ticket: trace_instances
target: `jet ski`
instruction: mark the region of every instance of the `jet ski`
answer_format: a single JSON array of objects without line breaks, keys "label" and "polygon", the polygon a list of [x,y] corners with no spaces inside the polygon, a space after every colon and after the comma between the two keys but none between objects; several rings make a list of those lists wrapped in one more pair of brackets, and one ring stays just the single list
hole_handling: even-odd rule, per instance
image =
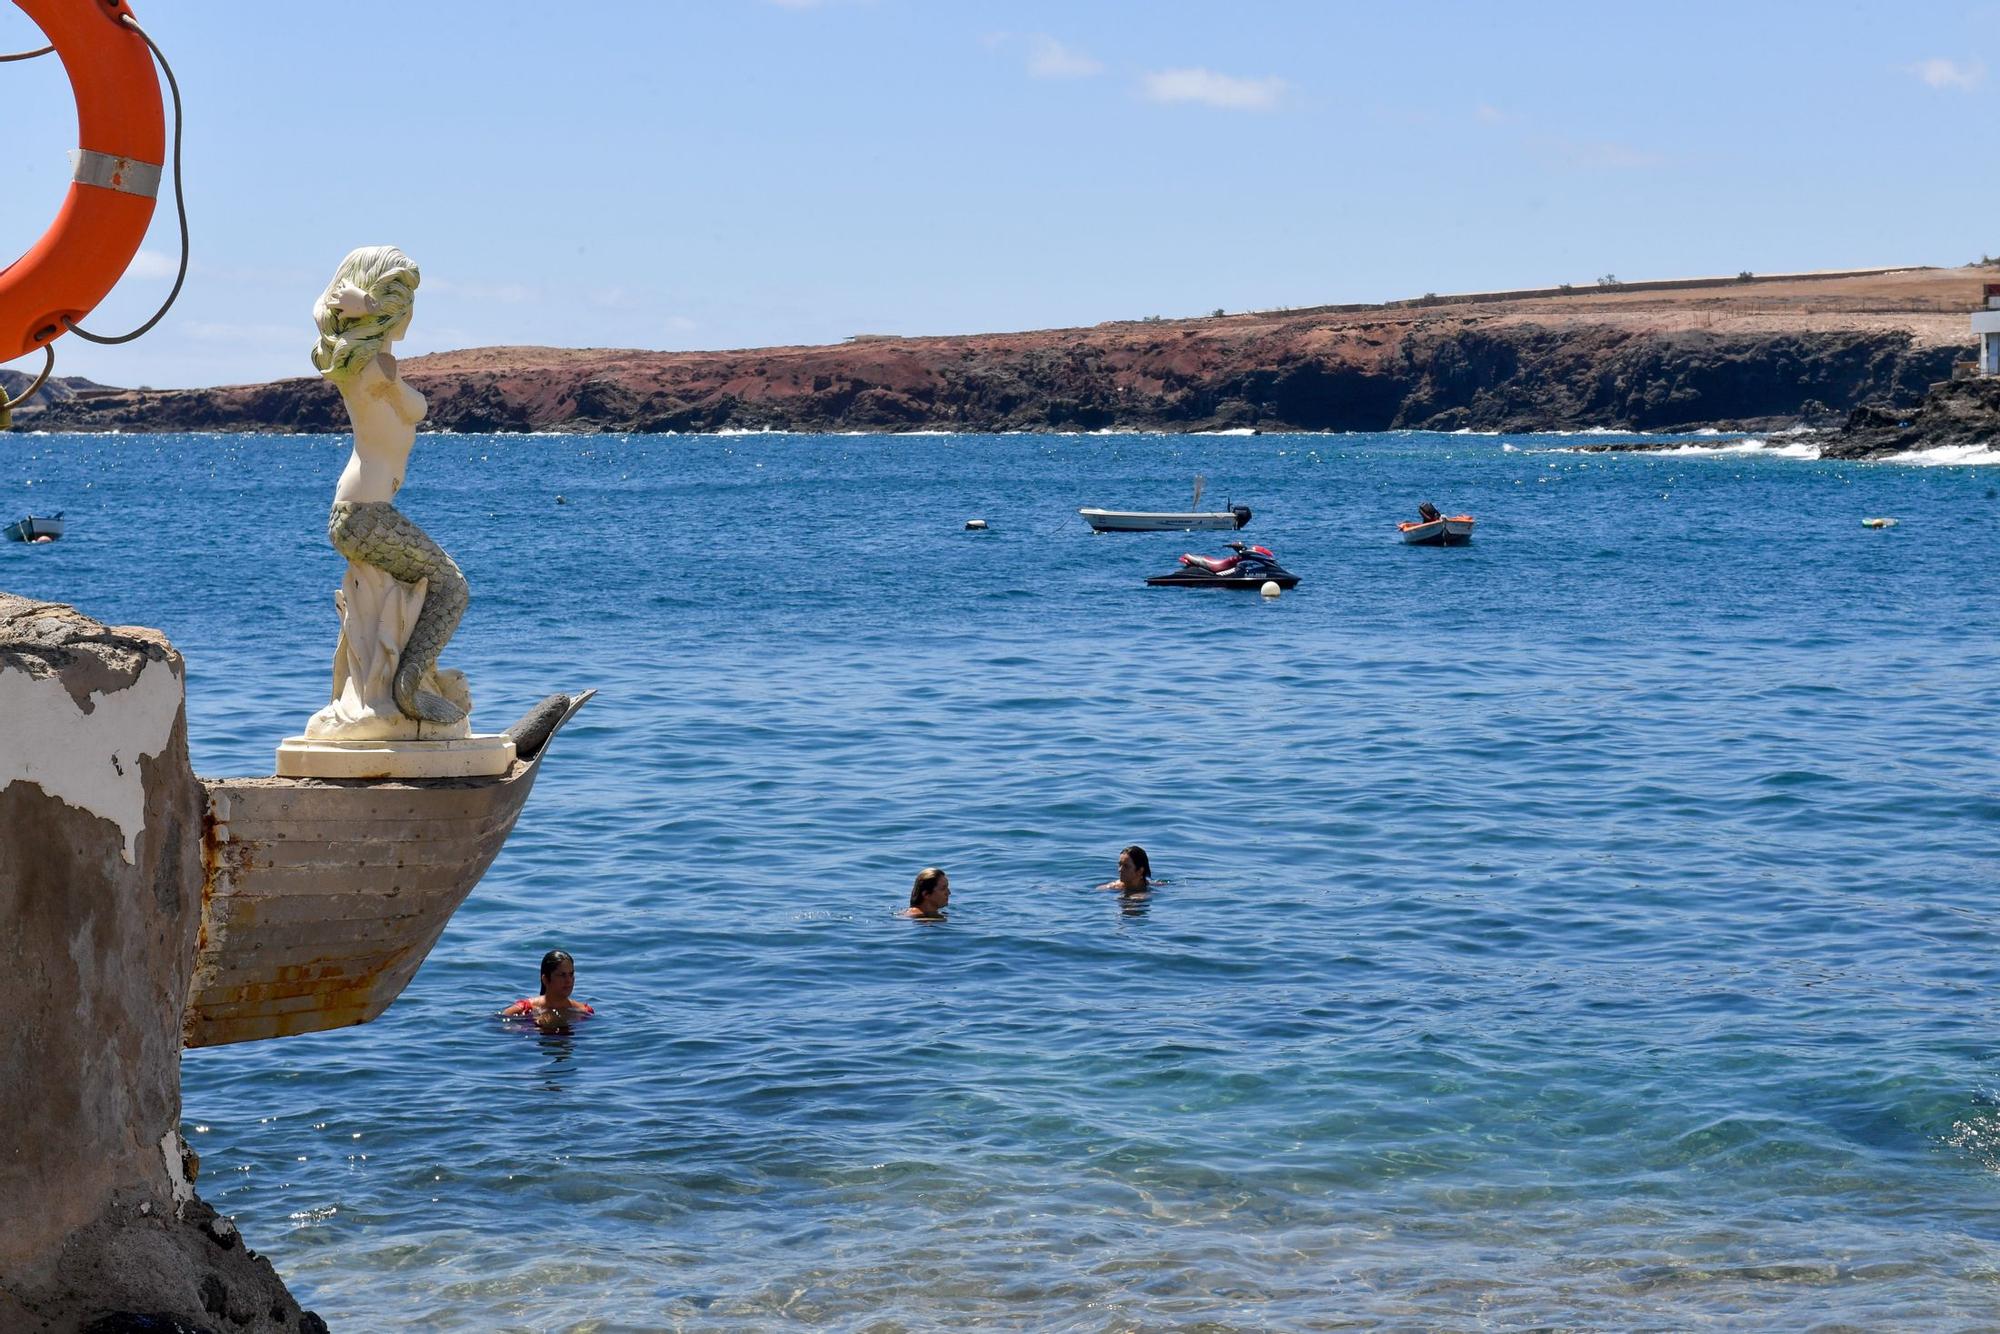
[{"label": "jet ski", "polygon": [[1259,589],[1267,582],[1273,582],[1287,591],[1299,584],[1299,577],[1283,569],[1269,548],[1232,541],[1227,544],[1236,554],[1220,558],[1210,558],[1190,553],[1181,555],[1178,570],[1146,579],[1148,586]]}]

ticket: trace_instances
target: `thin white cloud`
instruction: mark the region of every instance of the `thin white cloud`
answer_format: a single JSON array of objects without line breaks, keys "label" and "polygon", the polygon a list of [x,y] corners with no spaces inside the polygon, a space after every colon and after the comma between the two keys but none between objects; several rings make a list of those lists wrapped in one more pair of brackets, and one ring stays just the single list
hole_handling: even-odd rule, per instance
[{"label": "thin white cloud", "polygon": [[1662,155],[1626,144],[1609,141],[1595,141],[1569,145],[1568,158],[1573,165],[1586,168],[1619,170],[1651,168],[1662,165],[1665,160]]},{"label": "thin white cloud", "polygon": [[1247,78],[1227,75],[1200,68],[1186,68],[1149,72],[1144,76],[1143,89],[1148,100],[1164,103],[1194,103],[1229,110],[1269,111],[1277,108],[1287,92],[1287,82],[1278,77]]},{"label": "thin white cloud", "polygon": [[178,328],[183,336],[204,343],[265,348],[279,347],[303,349],[310,345],[312,332],[309,326],[302,335],[298,326],[269,323],[248,323],[190,320],[179,323]]},{"label": "thin white cloud", "polygon": [[1984,64],[1978,61],[1960,62],[1945,58],[1932,58],[1902,67],[1903,72],[1910,74],[1933,89],[1971,90],[1982,82],[1986,72]]},{"label": "thin white cloud", "polygon": [[1668,159],[1661,153],[1616,140],[1580,138],[1566,134],[1539,132],[1532,128],[1532,117],[1482,103],[1474,107],[1473,118],[1482,125],[1509,130],[1499,136],[1501,142],[1511,143],[1557,167],[1588,171],[1649,169],[1665,165]]},{"label": "thin white cloud", "polygon": [[1631,170],[1657,167],[1664,164],[1665,158],[1660,154],[1616,141],[1575,139],[1557,136],[1541,136],[1530,141],[1531,145],[1560,165],[1582,170]]},{"label": "thin white cloud", "polygon": [[[307,303],[317,298],[324,288],[331,269],[322,271],[315,266],[264,266],[204,261],[198,248],[190,261],[190,278],[207,287],[223,286],[248,291],[254,289],[286,294],[292,299],[302,292]],[[172,274],[178,263],[178,252],[141,251],[141,262],[158,263],[163,274]],[[148,254],[155,256],[155,261],[144,261]],[[134,272],[148,272],[135,268]]]},{"label": "thin white cloud", "polygon": [[128,275],[137,278],[156,278],[171,277],[177,274],[179,269],[179,255],[142,248],[134,257],[126,271]]},{"label": "thin white cloud", "polygon": [[421,291],[424,296],[447,297],[470,301],[514,305],[526,304],[543,300],[541,290],[534,286],[513,282],[491,283],[456,281],[440,278],[426,278],[422,284]]},{"label": "thin white cloud", "polygon": [[1029,39],[1028,71],[1034,77],[1044,79],[1067,79],[1092,77],[1103,72],[1104,64],[1083,52],[1067,46],[1046,34],[1034,34]]},{"label": "thin white cloud", "polygon": [[[505,334],[497,334],[493,327],[475,328],[453,325],[428,325],[424,331],[424,344],[427,351],[506,345]],[[405,346],[398,355],[419,355]],[[531,340],[523,338],[523,344]]]}]

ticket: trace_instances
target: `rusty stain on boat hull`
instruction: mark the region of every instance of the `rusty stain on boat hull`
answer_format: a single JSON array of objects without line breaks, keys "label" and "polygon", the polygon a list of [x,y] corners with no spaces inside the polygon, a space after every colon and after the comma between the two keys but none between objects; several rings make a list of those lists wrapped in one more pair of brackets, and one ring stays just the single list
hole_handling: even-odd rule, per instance
[{"label": "rusty stain on boat hull", "polygon": [[[398,781],[271,778],[201,779],[207,790],[202,921],[183,1029],[185,1047],[198,1047],[294,1035],[367,1022],[382,1013],[407,985],[461,904],[499,852],[523,807],[547,747],[546,740],[506,774],[487,778]],[[548,736],[580,708],[592,691],[569,701]]]}]

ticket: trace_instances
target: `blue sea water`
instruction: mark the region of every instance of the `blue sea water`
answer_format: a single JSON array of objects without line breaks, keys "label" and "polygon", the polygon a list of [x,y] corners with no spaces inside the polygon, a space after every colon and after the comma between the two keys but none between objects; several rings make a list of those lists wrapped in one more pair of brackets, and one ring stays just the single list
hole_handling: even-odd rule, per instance
[{"label": "blue sea water", "polygon": [[[460,560],[475,600],[446,660],[471,674],[480,724],[498,728],[551,690],[601,692],[556,741],[515,835],[402,998],[372,1026],[186,1055],[185,1132],[204,1160],[200,1188],[336,1330],[891,1328],[1990,1328],[2000,1307],[2000,782],[1995,775],[2000,468],[1828,463],[1755,451],[1577,454],[1574,438],[1398,436],[422,437],[404,506]],[[51,547],[0,546],[0,587],[166,630],[187,657],[191,750],[204,774],[270,773],[273,746],[325,700],[339,563],[322,526],[346,444],[338,438],[10,436],[0,460],[0,505],[67,512],[70,535]],[[1218,535],[1092,536],[1075,506],[1178,507],[1198,470],[1304,582],[1279,600],[1142,585]],[[491,1018],[561,945],[600,1016],[567,1036],[515,1032]],[[1480,518],[1468,549],[1404,548],[1392,528],[1424,499]],[[948,923],[899,920],[914,871],[935,862],[952,874]],[[1133,840],[1167,883],[1143,902],[1095,891]]]}]

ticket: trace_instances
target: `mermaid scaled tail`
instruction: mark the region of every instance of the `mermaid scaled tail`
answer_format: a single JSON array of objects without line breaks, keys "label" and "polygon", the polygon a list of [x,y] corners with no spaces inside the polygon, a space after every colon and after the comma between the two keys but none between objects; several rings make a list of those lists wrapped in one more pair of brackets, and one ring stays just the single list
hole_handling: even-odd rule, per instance
[{"label": "mermaid scaled tail", "polygon": [[372,566],[405,583],[429,580],[422,608],[400,656],[392,687],[396,704],[405,715],[423,722],[452,725],[465,717],[463,709],[422,685],[458,624],[469,602],[469,588],[458,566],[432,539],[388,502],[334,502],[329,519],[328,536],[335,549],[349,560]]}]

